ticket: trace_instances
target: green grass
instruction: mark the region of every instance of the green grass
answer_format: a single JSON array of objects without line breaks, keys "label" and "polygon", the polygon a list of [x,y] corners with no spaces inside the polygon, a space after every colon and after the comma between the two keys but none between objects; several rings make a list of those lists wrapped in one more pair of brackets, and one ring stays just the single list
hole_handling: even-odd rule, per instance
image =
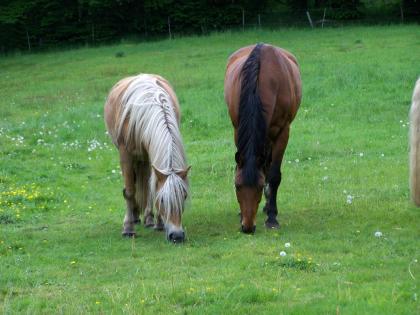
[{"label": "green grass", "polygon": [[[420,264],[414,261],[420,258],[420,211],[409,202],[407,155],[408,112],[412,91],[420,67],[420,27],[413,26],[359,27],[317,30],[283,29],[276,31],[229,32],[205,37],[191,37],[152,43],[131,44],[39,54],[3,57],[0,61],[0,313],[47,314],[61,313],[154,314],[420,314]],[[180,100],[183,115],[182,131],[191,170],[191,198],[183,219],[188,241],[180,247],[167,243],[161,233],[139,227],[136,240],[122,239],[121,234],[124,205],[117,152],[106,135],[103,120],[103,104],[108,91],[118,79],[140,72],[161,74],[172,83]],[[278,199],[281,230],[265,231],[263,212],[259,211],[256,235],[239,234],[238,206],[233,188],[234,152],[232,129],[223,98],[224,69],[227,58],[236,48],[260,41],[276,44],[293,52],[300,62],[303,82],[303,101],[293,127],[283,166],[283,178]],[[377,230],[384,234],[380,238],[373,236]],[[124,52],[124,57],[116,58],[116,52]],[[288,253],[284,258],[278,254],[283,250]]]}]

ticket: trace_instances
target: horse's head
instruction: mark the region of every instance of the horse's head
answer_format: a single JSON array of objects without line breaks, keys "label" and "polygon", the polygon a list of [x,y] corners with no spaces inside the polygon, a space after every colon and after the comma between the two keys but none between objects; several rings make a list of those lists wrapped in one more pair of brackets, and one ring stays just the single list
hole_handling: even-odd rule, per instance
[{"label": "horse's head", "polygon": [[244,166],[241,160],[236,157],[237,163],[235,178],[235,186],[237,199],[239,203],[241,212],[241,230],[245,233],[254,233],[256,226],[256,216],[259,204],[261,200],[265,179],[264,173],[260,167],[256,166],[251,175],[255,178],[250,182],[249,177],[248,168]]},{"label": "horse's head", "polygon": [[165,227],[167,240],[176,243],[183,242],[185,238],[185,234],[182,225],[182,215],[184,208],[185,201],[188,195],[188,181],[187,177],[190,167],[184,170],[170,171],[162,171],[153,166],[154,172],[156,176],[156,206],[158,215],[163,219]]}]

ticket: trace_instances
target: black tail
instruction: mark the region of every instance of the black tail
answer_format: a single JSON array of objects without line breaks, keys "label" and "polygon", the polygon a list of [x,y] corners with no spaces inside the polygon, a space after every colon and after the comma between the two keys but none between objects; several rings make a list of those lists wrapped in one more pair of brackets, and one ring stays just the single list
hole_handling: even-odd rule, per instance
[{"label": "black tail", "polygon": [[259,94],[258,81],[260,66],[260,57],[263,44],[257,44],[250,54],[245,62],[241,71],[241,87],[239,109],[238,147],[238,158],[241,162],[242,166],[242,172],[243,184],[251,186],[255,186],[258,181],[258,169],[264,161],[266,130],[267,129],[263,114],[264,111]]}]

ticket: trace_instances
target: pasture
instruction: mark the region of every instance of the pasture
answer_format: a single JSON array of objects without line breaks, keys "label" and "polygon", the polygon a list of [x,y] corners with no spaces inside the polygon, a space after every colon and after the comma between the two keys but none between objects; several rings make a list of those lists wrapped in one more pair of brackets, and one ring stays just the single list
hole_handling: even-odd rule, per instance
[{"label": "pasture", "polygon": [[[171,314],[420,314],[420,211],[409,201],[408,178],[408,111],[415,81],[420,73],[420,27],[411,26],[356,27],[317,30],[291,29],[220,33],[205,37],[191,37],[148,43],[123,43],[112,46],[0,57],[0,313],[7,314]],[[125,205],[117,151],[105,133],[103,105],[110,89],[120,78],[140,72],[161,74],[171,82],[179,98],[182,114],[181,130],[191,171],[190,176],[191,197],[183,218],[187,241],[179,246],[166,242],[162,233],[137,227],[137,239],[123,239],[121,233]],[[227,58],[236,48],[261,41],[287,48],[300,62],[303,85],[303,101],[293,125],[282,169],[283,177],[278,196],[280,230],[265,230],[261,202],[255,235],[241,234],[233,180],[235,164],[232,129],[223,96],[223,77]]]}]

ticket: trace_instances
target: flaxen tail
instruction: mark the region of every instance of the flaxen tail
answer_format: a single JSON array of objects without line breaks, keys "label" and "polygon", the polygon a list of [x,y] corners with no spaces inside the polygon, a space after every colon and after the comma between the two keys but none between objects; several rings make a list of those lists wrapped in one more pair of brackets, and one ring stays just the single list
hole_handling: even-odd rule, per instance
[{"label": "flaxen tail", "polygon": [[410,132],[409,136],[410,146],[410,182],[411,198],[416,205],[420,207],[420,77],[415,86],[412,99],[412,103],[410,111]]}]

